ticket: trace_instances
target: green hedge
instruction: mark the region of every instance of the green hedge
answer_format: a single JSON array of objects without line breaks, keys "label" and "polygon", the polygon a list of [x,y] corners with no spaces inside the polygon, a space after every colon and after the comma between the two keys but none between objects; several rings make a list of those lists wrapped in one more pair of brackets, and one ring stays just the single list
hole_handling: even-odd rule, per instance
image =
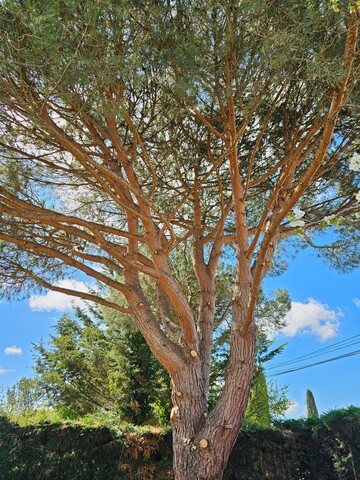
[{"label": "green hedge", "polygon": [[0,424],[0,480],[7,480],[56,480],[101,480],[134,479],[171,479],[171,440],[170,433],[161,434],[147,433],[140,435],[133,433],[125,436],[105,426],[94,428],[80,425],[54,424],[21,427],[2,418]]},{"label": "green hedge", "polygon": [[[0,422],[0,480],[110,480],[124,479],[159,480],[172,479],[171,464],[171,433],[166,431],[138,433],[132,432],[120,432],[104,426],[95,428],[82,425],[54,424],[31,425],[24,428],[1,417]],[[317,419],[282,422],[272,429],[247,428],[241,432],[225,474],[225,480],[355,480],[360,478],[360,409],[355,407],[332,412]]]},{"label": "green hedge", "polygon": [[225,480],[356,480],[360,479],[360,408],[352,407],[348,409],[333,411],[316,419],[284,421],[278,424],[276,429],[270,430],[245,430],[241,432],[239,439],[232,453],[225,476]]}]

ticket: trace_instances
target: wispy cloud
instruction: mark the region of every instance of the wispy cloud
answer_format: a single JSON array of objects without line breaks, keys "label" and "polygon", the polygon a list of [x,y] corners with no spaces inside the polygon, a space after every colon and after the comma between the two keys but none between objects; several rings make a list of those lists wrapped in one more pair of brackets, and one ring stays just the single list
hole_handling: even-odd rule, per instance
[{"label": "wispy cloud", "polygon": [[13,372],[16,370],[12,369],[8,369],[0,368],[0,375],[4,375],[4,374]]},{"label": "wispy cloud", "polygon": [[[29,301],[29,305],[32,310],[43,311],[63,311],[75,307],[84,305],[84,302],[80,298],[56,292],[50,290],[44,295],[35,295],[30,297]],[[65,279],[53,284],[60,287],[77,291],[88,292],[90,287],[87,283],[69,279]]]},{"label": "wispy cloud", "polygon": [[360,299],[357,297],[356,296],[353,300],[353,302],[356,306],[360,308]]},{"label": "wispy cloud", "polygon": [[286,317],[287,325],[283,330],[284,336],[293,337],[299,334],[310,334],[318,337],[323,341],[329,340],[339,334],[339,320],[342,315],[341,309],[332,310],[325,304],[323,304],[313,298],[309,298],[307,303],[296,302],[292,302],[291,308]]},{"label": "wispy cloud", "polygon": [[23,348],[13,345],[5,348],[4,353],[6,355],[21,355],[22,353],[22,349]]}]

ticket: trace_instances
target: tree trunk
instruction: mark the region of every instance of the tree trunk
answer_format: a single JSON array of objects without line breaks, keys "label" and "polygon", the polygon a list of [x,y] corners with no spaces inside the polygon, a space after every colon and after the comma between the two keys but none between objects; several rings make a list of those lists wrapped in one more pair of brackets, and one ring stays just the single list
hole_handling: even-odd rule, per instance
[{"label": "tree trunk", "polygon": [[174,434],[173,439],[174,465],[175,480],[221,480],[230,454],[234,443],[235,442],[223,437],[220,441],[212,442],[204,437],[195,441],[183,438],[177,438]]},{"label": "tree trunk", "polygon": [[173,435],[173,447],[175,480],[221,480],[231,452],[237,438],[247,404],[252,379],[254,371],[255,334],[250,334],[240,340],[244,360],[235,364],[230,364],[227,370],[225,386],[223,393],[213,411],[207,414],[206,393],[203,388],[205,384],[201,374],[200,362],[198,358],[190,359],[189,369],[176,376],[172,376],[172,393],[174,406],[171,413],[171,420]]}]

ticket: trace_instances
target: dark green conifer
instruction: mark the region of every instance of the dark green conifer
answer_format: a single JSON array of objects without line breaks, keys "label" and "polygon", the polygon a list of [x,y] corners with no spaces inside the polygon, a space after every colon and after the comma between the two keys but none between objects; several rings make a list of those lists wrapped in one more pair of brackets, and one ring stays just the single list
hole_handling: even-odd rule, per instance
[{"label": "dark green conifer", "polygon": [[318,418],[319,416],[318,410],[316,404],[314,396],[311,390],[308,389],[306,392],[306,397],[307,417],[310,418]]}]

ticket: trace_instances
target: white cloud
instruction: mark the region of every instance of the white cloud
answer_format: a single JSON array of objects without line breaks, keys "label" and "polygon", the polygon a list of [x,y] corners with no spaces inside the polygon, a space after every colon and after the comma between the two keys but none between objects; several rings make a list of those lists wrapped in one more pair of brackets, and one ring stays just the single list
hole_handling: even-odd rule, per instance
[{"label": "white cloud", "polygon": [[286,418],[291,419],[302,418],[306,416],[306,405],[302,402],[303,403],[296,402],[298,401],[293,401],[292,403],[285,412],[285,414],[284,414]]},{"label": "white cloud", "polygon": [[13,345],[5,348],[4,353],[6,355],[21,355],[22,353],[22,349],[23,348]]},{"label": "white cloud", "polygon": [[360,308],[360,299],[356,297],[353,299],[353,302],[356,306]]},{"label": "white cloud", "polygon": [[1,375],[8,373],[16,371],[13,369],[6,369],[0,368],[0,375]]},{"label": "white cloud", "polygon": [[309,298],[307,303],[296,302],[292,302],[291,308],[286,317],[287,325],[282,332],[289,337],[293,337],[298,334],[311,334],[317,336],[323,341],[331,339],[338,334],[339,326],[339,319],[342,315],[341,310],[330,310],[327,305],[321,303],[314,299]]},{"label": "white cloud", "polygon": [[286,409],[285,414],[286,416],[290,416],[295,413],[297,413],[298,410],[300,406],[299,402],[293,401],[290,406]]},{"label": "white cloud", "polygon": [[[43,311],[52,311],[50,310],[63,311],[72,308],[84,305],[84,301],[79,298],[61,293],[48,290],[45,295],[35,295],[30,297],[29,301],[29,305],[32,310]],[[88,292],[90,287],[87,283],[69,279],[63,279],[53,285],[77,291]]]}]

